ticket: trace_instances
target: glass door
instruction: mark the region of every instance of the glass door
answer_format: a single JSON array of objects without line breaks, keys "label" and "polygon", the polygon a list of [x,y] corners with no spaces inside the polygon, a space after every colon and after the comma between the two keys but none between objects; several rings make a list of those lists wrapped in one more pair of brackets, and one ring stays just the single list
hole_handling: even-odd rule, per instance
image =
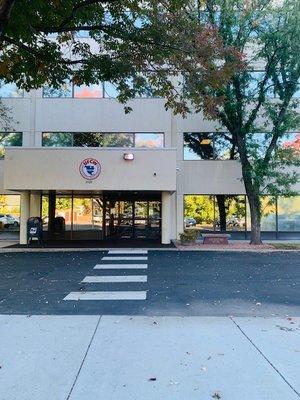
[{"label": "glass door", "polygon": [[133,201],[114,201],[110,200],[106,202],[106,208],[105,231],[105,236],[113,238],[133,238]]}]

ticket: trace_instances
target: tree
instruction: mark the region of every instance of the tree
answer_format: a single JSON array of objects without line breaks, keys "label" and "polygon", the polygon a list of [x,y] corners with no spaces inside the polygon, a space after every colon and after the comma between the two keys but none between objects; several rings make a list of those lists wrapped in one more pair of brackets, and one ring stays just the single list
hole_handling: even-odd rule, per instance
[{"label": "tree", "polygon": [[[206,10],[199,10],[196,16],[202,23],[206,23],[216,29],[225,46],[232,47],[242,56],[244,67],[234,73],[227,83],[218,87],[209,84],[205,87],[201,83],[196,68],[185,75],[185,95],[196,111],[203,110],[206,117],[219,122],[229,132],[236,143],[241,164],[243,180],[250,208],[251,218],[251,244],[261,244],[260,224],[261,220],[261,195],[268,194],[272,196],[295,194],[292,186],[300,179],[294,167],[300,165],[300,155],[297,146],[289,146],[284,144],[287,132],[292,132],[299,129],[299,104],[292,98],[299,88],[300,68],[300,2],[285,0],[281,2],[274,2],[270,0],[206,0]],[[206,98],[205,104],[202,98]]]},{"label": "tree", "polygon": [[[135,0],[51,0],[47,2],[40,0],[30,1],[2,0],[0,7],[0,78],[8,82],[16,82],[18,86],[27,89],[37,88],[47,83],[57,88],[69,79],[78,85],[110,81],[117,87],[119,94],[118,98],[122,103],[138,94],[147,93],[152,86],[157,96],[167,96],[166,107],[172,107],[178,112],[186,112],[181,92],[176,86],[176,78],[179,70],[188,70],[191,62],[202,77],[202,84],[224,82],[237,65],[233,50],[225,46],[218,40],[215,30],[192,19],[188,11],[190,7],[189,1],[175,0],[164,1],[150,0],[143,2]],[[213,67],[215,58],[226,58],[225,64]],[[82,33],[92,40],[81,39]]]}]

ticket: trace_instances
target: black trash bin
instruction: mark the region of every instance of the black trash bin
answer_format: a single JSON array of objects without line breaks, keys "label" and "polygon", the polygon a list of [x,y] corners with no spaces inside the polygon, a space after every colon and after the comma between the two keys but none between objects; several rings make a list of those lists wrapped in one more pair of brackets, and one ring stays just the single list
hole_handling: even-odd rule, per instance
[{"label": "black trash bin", "polygon": [[31,243],[33,239],[37,239],[37,240],[40,245],[42,244],[43,234],[43,222],[41,218],[39,217],[30,217],[27,222],[27,232],[28,244],[30,244]]},{"label": "black trash bin", "polygon": [[54,232],[57,233],[64,232],[65,230],[65,219],[63,217],[59,216],[54,219],[54,225],[53,223],[54,228]]}]

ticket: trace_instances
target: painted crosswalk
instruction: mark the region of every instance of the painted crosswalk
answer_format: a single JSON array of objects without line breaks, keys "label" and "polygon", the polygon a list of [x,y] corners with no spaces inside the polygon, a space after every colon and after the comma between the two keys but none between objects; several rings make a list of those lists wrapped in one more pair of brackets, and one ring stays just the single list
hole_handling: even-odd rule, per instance
[{"label": "painted crosswalk", "polygon": [[84,278],[81,282],[84,283],[106,283],[125,282],[147,282],[147,276],[145,275],[124,275],[118,276],[112,275],[114,276],[88,276]]},{"label": "painted crosswalk", "polygon": [[94,268],[95,269],[106,269],[104,270],[111,269],[119,269],[117,270],[124,269],[124,270],[131,269],[147,269],[147,264],[96,264]]},{"label": "painted crosswalk", "polygon": [[[148,250],[131,250],[109,250],[107,254],[101,258],[98,264],[93,267],[94,274],[86,276],[80,283],[84,284],[84,290],[71,292],[63,299],[68,301],[97,300],[95,301],[138,300],[146,300],[147,296],[147,291],[145,285],[147,282],[147,276],[145,273],[148,267]],[[128,290],[128,285],[131,286],[130,284],[135,284],[135,289],[137,284],[141,284],[141,290]],[[105,290],[104,284],[109,284],[109,289],[113,289],[114,285],[118,285],[117,290]],[[138,275],[138,270],[143,271],[143,275]],[[114,270],[118,270],[118,275],[114,275]],[[95,291],[95,285],[100,289]],[[132,273],[130,270],[135,270],[135,274]],[[98,270],[101,275],[96,275]],[[118,289],[123,287],[126,290]],[[133,262],[138,260],[138,264]],[[106,274],[110,271],[110,275]]]}]

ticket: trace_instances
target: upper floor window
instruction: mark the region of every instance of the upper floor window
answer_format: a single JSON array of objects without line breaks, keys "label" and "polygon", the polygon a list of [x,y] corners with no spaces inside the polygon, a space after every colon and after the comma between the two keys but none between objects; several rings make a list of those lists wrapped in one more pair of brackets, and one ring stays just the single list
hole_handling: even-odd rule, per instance
[{"label": "upper floor window", "polygon": [[224,160],[237,159],[237,155],[236,146],[231,137],[230,133],[220,132],[203,132],[199,133],[184,133],[184,160]]},{"label": "upper floor window", "polygon": [[42,136],[42,146],[51,147],[128,147],[151,148],[159,148],[164,147],[164,133],[110,133],[88,132],[44,132]]},{"label": "upper floor window", "polygon": [[74,89],[73,96],[75,98],[103,98],[103,85],[101,84],[94,84],[90,85],[82,85],[78,86],[74,85]]},{"label": "upper floor window", "polygon": [[12,146],[22,146],[22,133],[20,132],[0,132],[0,158],[3,158],[5,153],[5,147]]},{"label": "upper floor window", "polygon": [[[66,81],[60,88],[54,88],[50,86],[43,86],[43,97],[46,98],[118,98],[119,92],[117,85],[111,82],[101,82],[97,84],[83,85],[73,85],[70,81]],[[148,98],[155,97],[150,87],[149,87],[140,94],[136,94],[136,98]],[[130,87],[130,81],[129,84]]]},{"label": "upper floor window", "polygon": [[1,81],[0,82],[0,98],[18,98],[23,97],[24,93],[24,91],[18,88],[16,84],[14,83],[5,83]]},{"label": "upper floor window", "polygon": [[50,86],[44,86],[43,89],[43,97],[46,98],[72,98],[73,96],[73,86],[70,81],[65,81],[59,88],[55,88]]}]

